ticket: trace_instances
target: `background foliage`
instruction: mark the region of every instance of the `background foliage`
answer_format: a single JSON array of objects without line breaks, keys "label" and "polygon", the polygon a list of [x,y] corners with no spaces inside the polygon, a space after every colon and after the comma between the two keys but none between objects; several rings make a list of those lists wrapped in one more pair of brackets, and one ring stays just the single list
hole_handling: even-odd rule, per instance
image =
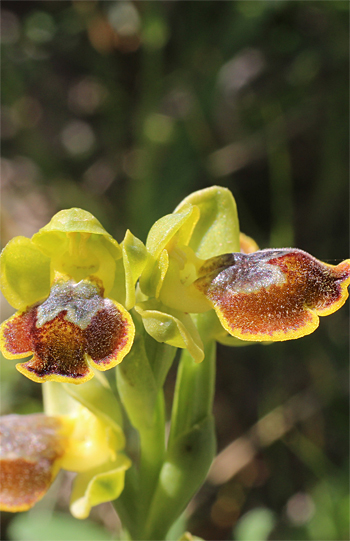
[{"label": "background foliage", "polygon": [[[216,183],[231,189],[237,201],[242,230],[255,238],[261,247],[297,246],[332,264],[348,256],[348,182],[349,6],[347,1],[146,1],[2,1],[2,223],[2,244],[16,235],[30,236],[60,209],[77,205],[95,214],[109,232],[121,241],[127,228],[143,240],[154,221],[171,210],[190,192]],[[348,321],[346,308],[326,319],[313,335],[297,341],[235,349],[220,347],[215,408],[219,451],[234,443],[217,461],[208,482],[188,509],[190,531],[207,539],[270,539],[337,540],[349,538],[348,433]],[[60,476],[47,498],[32,511],[19,515],[3,514],[3,540],[107,539],[117,534],[119,525],[110,505],[96,507],[88,523],[75,520],[66,513],[70,476]],[[2,361],[2,414],[40,411],[40,386],[18,375],[11,361]],[[170,407],[176,367],[168,377],[166,391]],[[11,309],[3,302],[2,319],[11,315]]]}]

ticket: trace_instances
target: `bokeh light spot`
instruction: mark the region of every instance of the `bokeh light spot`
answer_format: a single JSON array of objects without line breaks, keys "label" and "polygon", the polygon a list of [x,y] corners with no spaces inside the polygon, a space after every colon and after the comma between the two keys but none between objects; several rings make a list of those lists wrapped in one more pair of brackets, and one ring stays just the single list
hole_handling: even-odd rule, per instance
[{"label": "bokeh light spot", "polygon": [[25,32],[28,37],[33,41],[37,43],[44,43],[52,40],[56,30],[54,21],[51,15],[45,12],[41,11],[37,11],[28,16],[25,25]]},{"label": "bokeh light spot", "polygon": [[70,155],[75,155],[82,154],[90,151],[95,143],[95,137],[92,129],[88,123],[81,121],[76,120],[68,123],[63,129],[61,133],[61,140],[63,145]]},{"label": "bokeh light spot", "polygon": [[158,143],[167,143],[171,138],[173,131],[173,126],[174,122],[172,118],[168,116],[162,114],[156,113],[151,113],[146,119],[144,127],[144,131],[146,136],[152,141]]}]

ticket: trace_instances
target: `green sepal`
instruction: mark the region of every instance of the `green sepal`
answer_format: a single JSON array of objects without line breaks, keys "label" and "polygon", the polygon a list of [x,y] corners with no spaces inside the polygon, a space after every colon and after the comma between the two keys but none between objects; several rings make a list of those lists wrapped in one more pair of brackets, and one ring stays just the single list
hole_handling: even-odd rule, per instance
[{"label": "green sepal", "polygon": [[149,253],[156,259],[176,234],[177,236],[177,243],[180,244],[187,245],[191,237],[194,228],[199,218],[199,210],[191,205],[183,205],[182,210],[171,214],[169,214],[156,221],[149,232],[146,243],[146,247]]},{"label": "green sepal", "polygon": [[140,278],[140,285],[142,292],[150,297],[158,297],[169,263],[168,254],[175,245],[187,245],[191,237],[194,228],[199,218],[199,210],[191,205],[187,205],[181,212],[167,215],[156,222],[152,227],[147,238],[146,247],[149,254],[149,258]]},{"label": "green sepal", "polygon": [[205,259],[226,253],[240,252],[239,233],[239,224],[236,204],[231,192],[226,188],[218,186],[212,186],[212,187],[197,191],[185,198],[178,206],[175,210],[175,213],[182,212],[189,204],[197,206],[200,211],[200,218],[195,227],[190,240],[189,245],[200,259]]},{"label": "green sepal", "polygon": [[89,212],[79,208],[63,209],[55,214],[49,223],[38,231],[35,237],[45,244],[45,239],[52,238],[47,236],[48,233],[55,232],[67,233],[74,232],[86,233],[100,235],[109,240],[109,241],[116,251],[120,250],[118,243],[113,238],[110,234],[108,234],[99,221]]},{"label": "green sepal", "polygon": [[142,318],[144,326],[148,334],[158,342],[164,342],[172,346],[180,348],[187,348],[192,357],[197,363],[202,361],[204,357],[203,346],[202,341],[190,315],[167,307],[154,299],[137,304],[135,308]]},{"label": "green sepal", "polygon": [[145,538],[156,540],[164,539],[169,528],[184,509],[192,497],[204,481],[214,457],[216,448],[214,418],[210,415],[174,440],[171,446],[168,450],[161,470],[157,487],[152,503],[146,525]]},{"label": "green sepal", "polygon": [[48,224],[32,237],[32,241],[38,246],[43,253],[51,258],[51,272],[55,270],[68,275],[78,282],[90,276],[94,276],[101,280],[106,294],[111,290],[114,281],[115,263],[122,255],[122,251],[118,243],[109,235],[98,221],[88,212],[81,209],[74,208],[63,210],[56,214]]},{"label": "green sepal", "polygon": [[91,507],[118,498],[124,487],[125,471],[131,466],[131,462],[129,458],[119,453],[115,461],[111,461],[93,469],[78,474],[74,481],[73,486],[70,503],[70,511],[75,518],[83,519],[88,517]]},{"label": "green sepal", "polygon": [[30,239],[20,236],[12,239],[5,247],[2,252],[0,260],[1,262],[1,289],[5,297],[12,306],[21,311],[47,297],[50,291],[50,259],[40,251],[40,250]]}]

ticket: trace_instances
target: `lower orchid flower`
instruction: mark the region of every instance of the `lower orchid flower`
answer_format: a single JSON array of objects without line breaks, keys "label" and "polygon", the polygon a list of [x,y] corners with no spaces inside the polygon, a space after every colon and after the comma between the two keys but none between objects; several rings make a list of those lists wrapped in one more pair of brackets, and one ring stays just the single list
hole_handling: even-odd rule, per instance
[{"label": "lower orchid flower", "polygon": [[[70,413],[58,415],[35,414],[23,415],[8,415],[0,418],[1,445],[0,450],[0,510],[15,512],[28,510],[44,496],[51,485],[60,469],[77,472],[73,485],[70,509],[75,518],[86,518],[89,514],[91,506],[117,498],[123,490],[125,472],[132,463],[121,451],[125,444],[124,435],[119,425],[102,419],[66,394],[65,401],[65,411],[69,403]],[[60,393],[65,393],[61,388]]]}]

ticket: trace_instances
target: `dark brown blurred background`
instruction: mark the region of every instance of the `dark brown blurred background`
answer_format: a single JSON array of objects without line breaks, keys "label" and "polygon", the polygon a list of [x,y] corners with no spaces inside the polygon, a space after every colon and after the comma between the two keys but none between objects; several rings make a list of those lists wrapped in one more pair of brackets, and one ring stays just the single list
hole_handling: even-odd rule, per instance
[{"label": "dark brown blurred background", "polygon": [[[30,236],[60,209],[79,206],[93,213],[119,242],[128,228],[144,241],[153,221],[172,210],[190,192],[215,184],[229,187],[236,198],[242,230],[256,240],[261,247],[297,246],[334,265],[348,256],[349,92],[349,5],[347,1],[247,1],[150,1],[134,2],[64,1],[2,1],[2,35],[2,173],[1,224],[3,246],[14,235]],[[217,461],[206,484],[188,509],[190,531],[207,539],[237,539],[241,541],[272,539],[349,540],[348,426],[348,309],[343,310],[321,321],[320,328],[310,337],[271,346],[219,347],[215,408],[219,452],[234,442]],[[36,510],[17,515],[3,514],[3,539],[26,541],[109,539],[118,533],[118,523],[109,506],[97,507],[89,521],[80,522],[67,515],[68,478],[61,476]],[[2,360],[2,413],[29,413],[41,409],[40,386],[18,375],[12,361]],[[175,366],[168,379],[166,394],[170,405]],[[11,308],[3,301],[2,318],[10,317]]]}]

